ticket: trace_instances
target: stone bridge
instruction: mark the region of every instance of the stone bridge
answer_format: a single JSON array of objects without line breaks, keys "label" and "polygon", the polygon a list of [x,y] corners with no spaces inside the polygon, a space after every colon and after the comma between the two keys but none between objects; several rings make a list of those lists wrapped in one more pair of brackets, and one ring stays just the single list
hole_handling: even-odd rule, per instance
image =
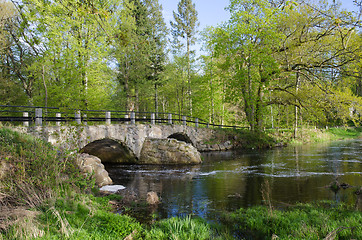
[{"label": "stone bridge", "polygon": [[182,125],[164,125],[142,124],[105,124],[107,125],[63,126],[46,126],[27,128],[29,127],[18,127],[19,131],[30,133],[43,139],[58,147],[72,149],[76,151],[84,152],[98,156],[93,152],[103,148],[107,153],[102,160],[111,159],[115,157],[114,155],[132,155],[139,158],[144,143],[146,139],[164,139],[171,138],[191,144],[200,151],[225,150],[232,148],[230,141],[226,141],[219,144],[206,144],[210,139],[214,139],[216,134],[216,130],[207,128],[198,128]]}]

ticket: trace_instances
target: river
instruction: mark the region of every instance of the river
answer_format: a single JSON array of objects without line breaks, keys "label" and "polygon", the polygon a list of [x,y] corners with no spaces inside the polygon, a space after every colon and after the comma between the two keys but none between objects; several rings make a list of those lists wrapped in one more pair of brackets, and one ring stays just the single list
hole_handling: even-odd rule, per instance
[{"label": "river", "polygon": [[148,191],[156,191],[160,197],[162,202],[156,210],[159,218],[166,218],[174,216],[182,216],[190,214],[196,215],[206,219],[215,219],[221,211],[232,211],[242,207],[246,208],[255,205],[265,204],[269,201],[276,207],[281,207],[299,202],[305,203],[320,200],[331,200],[335,202],[345,202],[351,204],[355,202],[356,196],[354,192],[356,188],[341,189],[336,193],[329,188],[330,183],[338,179],[339,183],[346,183],[352,186],[362,186],[362,139],[323,143],[294,146],[269,150],[257,150],[203,153],[203,164],[198,166],[148,166],[126,165],[105,165],[115,184],[120,184],[126,186],[128,190],[144,197]]}]

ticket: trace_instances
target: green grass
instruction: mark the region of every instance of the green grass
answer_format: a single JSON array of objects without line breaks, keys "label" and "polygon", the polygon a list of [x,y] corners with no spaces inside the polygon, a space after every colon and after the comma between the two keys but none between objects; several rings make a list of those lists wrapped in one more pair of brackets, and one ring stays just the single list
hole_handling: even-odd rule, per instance
[{"label": "green grass", "polygon": [[332,208],[321,203],[317,204],[302,204],[286,210],[275,210],[271,211],[267,207],[263,206],[254,207],[246,209],[241,209],[228,215],[225,220],[229,226],[233,226],[233,231],[249,239],[271,239],[273,235],[280,237],[277,239],[322,239],[335,234],[335,239],[362,239],[362,212],[356,211],[343,205]]},{"label": "green grass", "polygon": [[151,230],[146,233],[145,239],[154,240],[163,240],[172,239],[176,240],[178,239],[201,240],[211,239],[211,230],[209,225],[200,219],[193,219],[189,216],[183,219],[177,218],[172,218],[161,221],[156,224]]},{"label": "green grass", "polygon": [[133,233],[136,238],[142,231],[141,224],[134,219],[128,216],[113,213],[108,203],[110,199],[109,197],[95,197],[91,195],[84,195],[78,194],[68,198],[58,199],[54,204],[44,205],[42,208],[42,212],[39,218],[40,225],[45,227],[44,228],[45,235],[37,239],[92,239],[96,240],[107,239],[123,239]]},{"label": "green grass", "polygon": [[337,138],[341,139],[352,138],[356,138],[361,136],[362,131],[362,127],[358,127],[360,128],[332,128],[327,131],[327,132],[332,134],[333,135]]}]

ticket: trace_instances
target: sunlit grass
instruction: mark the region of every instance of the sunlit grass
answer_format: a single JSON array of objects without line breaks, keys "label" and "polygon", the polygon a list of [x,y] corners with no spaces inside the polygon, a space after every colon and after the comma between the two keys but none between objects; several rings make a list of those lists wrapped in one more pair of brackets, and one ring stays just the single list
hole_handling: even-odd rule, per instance
[{"label": "sunlit grass", "polygon": [[362,239],[362,212],[351,209],[343,205],[334,207],[320,203],[318,204],[303,204],[284,210],[274,210],[270,212],[267,207],[263,206],[254,207],[246,209],[241,209],[226,216],[226,220],[229,226],[233,226],[234,231],[251,239],[272,239],[273,236],[279,239],[322,239],[334,235],[336,239]]}]

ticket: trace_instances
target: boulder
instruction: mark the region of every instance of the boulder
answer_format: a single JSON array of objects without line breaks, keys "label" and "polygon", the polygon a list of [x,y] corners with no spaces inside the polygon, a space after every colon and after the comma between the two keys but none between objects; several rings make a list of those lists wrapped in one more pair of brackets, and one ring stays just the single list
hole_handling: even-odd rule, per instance
[{"label": "boulder", "polygon": [[164,139],[146,138],[143,144],[138,164],[168,164],[172,165],[179,164],[199,164],[202,162],[200,154],[197,149],[190,144],[180,141],[173,139]]},{"label": "boulder", "polygon": [[101,162],[101,161],[98,157],[94,156],[84,153],[78,155],[77,159],[77,163],[80,168],[81,171],[85,174],[94,174],[93,176],[98,187],[102,187],[103,186],[112,184],[112,181],[104,167],[104,166]]},{"label": "boulder", "polygon": [[159,197],[158,197],[157,193],[152,191],[153,192],[149,192],[148,191],[146,200],[148,204],[153,205],[160,203]]}]

